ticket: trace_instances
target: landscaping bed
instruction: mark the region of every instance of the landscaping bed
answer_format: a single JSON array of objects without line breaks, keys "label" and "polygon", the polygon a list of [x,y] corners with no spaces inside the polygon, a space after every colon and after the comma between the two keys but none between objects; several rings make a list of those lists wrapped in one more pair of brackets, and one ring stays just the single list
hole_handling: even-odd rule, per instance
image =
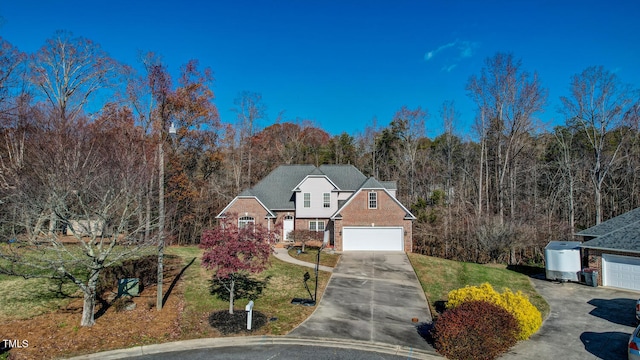
[{"label": "landscaping bed", "polygon": [[[15,348],[6,353],[0,355],[1,359],[9,354],[11,359],[42,359],[61,358],[122,348],[196,338],[247,335],[284,335],[308,317],[315,308],[290,304],[292,298],[307,296],[301,277],[308,269],[281,261],[272,256],[269,268],[257,276],[262,279],[269,278],[267,287],[255,302],[254,313],[263,313],[267,321],[265,325],[251,332],[246,332],[246,320],[244,320],[244,330],[238,333],[234,331],[224,334],[210,325],[209,318],[213,313],[228,310],[229,304],[210,294],[211,272],[200,267],[201,250],[196,247],[170,247],[165,250],[168,255],[175,255],[179,266],[166,266],[163,289],[170,292],[161,312],[154,307],[156,297],[155,286],[146,286],[139,296],[131,298],[136,305],[134,310],[117,312],[114,306],[109,306],[92,327],[81,327],[82,298],[59,299],[52,297],[56,304],[38,304],[39,311],[31,313],[16,306],[13,314],[4,314],[0,321],[3,331],[2,336],[7,339],[28,340],[28,346],[24,348]],[[318,294],[320,299],[330,275],[320,271]],[[4,286],[6,281],[28,281],[20,278],[1,277],[0,286]],[[239,298],[235,303],[236,308],[243,309],[249,300]],[[99,303],[95,311],[100,312],[102,307]],[[8,301],[10,296],[3,294]]]}]

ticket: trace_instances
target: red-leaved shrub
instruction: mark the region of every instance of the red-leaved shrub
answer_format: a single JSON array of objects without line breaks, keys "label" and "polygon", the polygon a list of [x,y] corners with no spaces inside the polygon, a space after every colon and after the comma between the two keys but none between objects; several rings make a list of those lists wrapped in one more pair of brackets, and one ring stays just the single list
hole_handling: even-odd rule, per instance
[{"label": "red-leaved shrub", "polygon": [[503,308],[491,303],[480,301],[468,301],[452,309],[446,311],[437,319],[432,333],[436,350],[447,358],[459,360],[491,360],[506,351],[516,343],[516,338],[519,330],[518,323],[514,316]]}]

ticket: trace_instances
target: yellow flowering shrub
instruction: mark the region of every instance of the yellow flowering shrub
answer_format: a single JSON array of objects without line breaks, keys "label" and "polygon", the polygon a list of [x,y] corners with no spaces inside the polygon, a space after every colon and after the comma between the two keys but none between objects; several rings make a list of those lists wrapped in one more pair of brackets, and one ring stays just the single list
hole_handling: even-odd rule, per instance
[{"label": "yellow flowering shrub", "polygon": [[519,291],[515,294],[508,288],[501,294],[496,291],[489,283],[484,283],[479,286],[469,286],[449,292],[448,296],[447,309],[452,309],[466,302],[473,301],[483,301],[495,304],[505,309],[515,317],[519,325],[518,341],[527,339],[538,330],[542,323],[542,317],[540,312],[531,303],[525,294]]},{"label": "yellow flowering shrub", "polygon": [[448,299],[446,307],[449,309],[455,308],[463,303],[470,301],[484,301],[502,306],[504,309],[504,302],[502,296],[496,291],[493,288],[489,283],[484,283],[479,286],[469,286],[459,289],[450,291],[448,295]]},{"label": "yellow flowering shrub", "polygon": [[542,317],[539,311],[529,300],[527,296],[520,291],[515,294],[508,288],[503,291],[502,297],[506,305],[505,309],[514,315],[520,326],[520,331],[518,336],[518,340],[526,340],[538,330],[542,323]]}]

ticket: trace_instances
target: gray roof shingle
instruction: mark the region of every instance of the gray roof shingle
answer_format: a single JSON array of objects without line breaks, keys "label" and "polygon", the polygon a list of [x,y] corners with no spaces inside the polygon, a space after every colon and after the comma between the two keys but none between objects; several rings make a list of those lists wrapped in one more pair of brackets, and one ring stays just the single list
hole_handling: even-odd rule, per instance
[{"label": "gray roof shingle", "polygon": [[320,165],[319,170],[335,183],[340,190],[346,190],[353,191],[357,190],[360,186],[367,178],[362,172],[352,165]]},{"label": "gray roof shingle", "polygon": [[271,210],[295,210],[294,195],[292,189],[306,176],[317,168],[313,165],[281,165],[270,173],[250,189],[246,190],[258,198]]},{"label": "gray roof shingle", "polygon": [[640,208],[635,209],[606,221],[600,224],[576,233],[576,235],[583,236],[596,237],[595,238],[585,242],[580,246],[586,248],[590,248],[608,250],[615,250],[629,252],[640,253]]},{"label": "gray roof shingle", "polygon": [[599,236],[607,234],[626,226],[631,223],[640,221],[640,207],[610,219],[599,224],[576,233],[576,235],[581,236]]},{"label": "gray roof shingle", "polygon": [[362,173],[352,165],[321,165],[319,168],[313,165],[281,165],[270,173],[250,189],[245,190],[239,195],[244,196],[256,196],[266,206],[271,210],[295,210],[294,195],[293,189],[307,176],[312,175],[325,175],[332,181],[342,190],[356,191],[367,178]]}]

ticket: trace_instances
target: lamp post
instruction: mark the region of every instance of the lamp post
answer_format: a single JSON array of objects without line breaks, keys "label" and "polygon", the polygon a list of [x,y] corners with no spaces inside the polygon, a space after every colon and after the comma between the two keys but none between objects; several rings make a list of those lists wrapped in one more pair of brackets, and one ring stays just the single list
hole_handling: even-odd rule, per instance
[{"label": "lamp post", "polygon": [[[159,209],[158,230],[158,256],[157,279],[157,298],[156,307],[158,311],[162,310],[163,304],[163,296],[162,292],[163,284],[163,262],[165,241],[164,240],[165,215],[164,192],[165,173],[164,156],[164,143],[165,139],[163,135],[163,129],[161,129],[160,139],[158,145],[159,169],[159,194],[158,205]],[[170,136],[174,136],[176,133],[176,128],[174,123],[172,121],[169,131]]]}]

